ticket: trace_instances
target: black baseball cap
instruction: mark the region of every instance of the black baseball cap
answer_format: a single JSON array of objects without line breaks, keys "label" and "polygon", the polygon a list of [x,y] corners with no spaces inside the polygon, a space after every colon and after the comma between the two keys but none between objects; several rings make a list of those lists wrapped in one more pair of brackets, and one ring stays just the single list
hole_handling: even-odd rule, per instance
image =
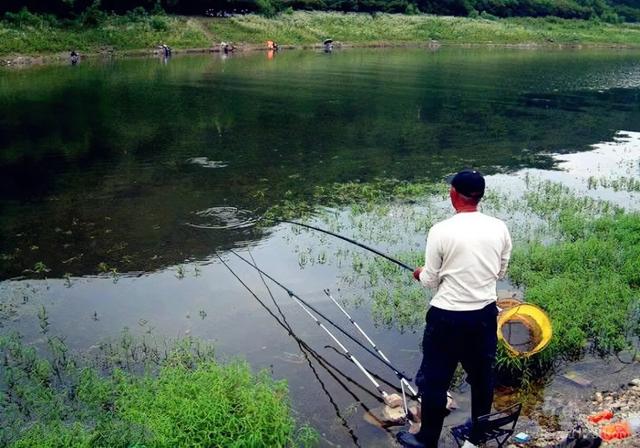
[{"label": "black baseball cap", "polygon": [[479,171],[471,169],[464,169],[456,174],[446,177],[446,182],[453,186],[457,192],[465,196],[477,199],[483,198],[485,187],[485,180],[483,176]]}]

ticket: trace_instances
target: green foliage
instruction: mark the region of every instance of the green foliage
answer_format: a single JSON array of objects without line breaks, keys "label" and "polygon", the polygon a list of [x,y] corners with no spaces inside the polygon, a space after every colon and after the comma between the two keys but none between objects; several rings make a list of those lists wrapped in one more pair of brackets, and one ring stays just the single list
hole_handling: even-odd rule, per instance
[{"label": "green foliage", "polygon": [[163,16],[153,16],[150,20],[150,24],[151,28],[155,31],[161,32],[168,31],[170,28],[170,24],[169,20],[165,17]]},{"label": "green foliage", "polygon": [[41,15],[32,13],[26,8],[24,7],[15,13],[8,11],[4,15],[4,21],[8,24],[14,27],[24,28],[31,27],[58,26],[58,21],[55,16],[48,14]]},{"label": "green foliage", "polygon": [[257,12],[262,15],[266,17],[274,17],[278,11],[276,2],[272,0],[255,0],[257,8]]},{"label": "green foliage", "polygon": [[[83,26],[97,26],[106,18],[105,12],[130,15],[131,11],[144,12],[151,10],[154,15],[164,14],[165,10],[175,14],[200,15],[224,15],[251,12],[267,17],[272,17],[286,8],[301,10],[326,10],[346,12],[388,13],[404,13],[411,15],[423,12],[439,15],[467,16],[476,17],[480,14],[483,18],[493,20],[493,17],[559,17],[569,19],[596,19],[611,23],[618,23],[622,20],[637,21],[640,14],[639,5],[632,0],[210,0],[205,2],[198,0],[96,0],[92,3],[88,0],[79,1],[67,0],[52,2],[43,2],[39,0],[4,0],[0,6],[0,13],[17,11],[21,8],[28,8],[39,13],[52,14],[64,19],[78,19]],[[26,17],[18,18],[20,23],[33,25],[34,19]]]},{"label": "green foliage", "polygon": [[[0,351],[4,360],[3,372],[2,411],[3,429],[0,433],[0,445],[16,447],[119,447],[142,446],[166,447],[179,446],[307,446],[314,443],[317,434],[306,426],[297,431],[289,408],[286,383],[273,381],[265,371],[254,376],[246,363],[237,361],[222,366],[215,361],[211,350],[190,339],[179,341],[158,359],[161,350],[142,341],[136,341],[126,331],[119,342],[104,344],[101,360],[95,367],[69,357],[62,341],[52,341],[48,360],[39,355],[34,348],[25,346],[16,335],[0,337]],[[141,367],[144,373],[135,374]]]},{"label": "green foliage", "polygon": [[107,18],[107,14],[100,9],[100,0],[95,0],[79,17],[79,23],[86,27],[95,27],[103,23]]},{"label": "green foliage", "polygon": [[103,51],[105,47],[120,50],[148,49],[157,47],[158,43],[163,42],[174,48],[202,48],[211,46],[211,40],[198,19],[170,17],[163,14],[151,15],[141,10],[122,16],[111,15],[95,9],[84,13],[74,20],[68,20],[63,24],[54,25],[38,16],[39,24],[31,26],[18,25],[22,19],[7,20],[0,22],[0,54],[9,54],[13,53],[24,54],[62,52],[74,49],[83,52],[96,52]]}]

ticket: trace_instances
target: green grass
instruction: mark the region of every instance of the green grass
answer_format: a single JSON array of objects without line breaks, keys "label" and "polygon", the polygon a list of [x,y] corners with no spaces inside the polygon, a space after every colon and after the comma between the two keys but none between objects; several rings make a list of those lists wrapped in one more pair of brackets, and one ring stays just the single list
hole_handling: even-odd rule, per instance
[{"label": "green grass", "polygon": [[182,17],[152,16],[134,21],[126,17],[109,16],[98,25],[90,27],[77,25],[68,27],[52,26],[45,22],[38,25],[17,27],[11,26],[5,22],[0,22],[0,55],[9,55],[13,54],[30,55],[64,52],[74,49],[84,53],[96,53],[111,50],[117,51],[148,50],[155,48],[162,42],[174,48],[194,48],[211,47],[213,43],[198,20]]},{"label": "green grass", "polygon": [[0,337],[0,352],[4,361],[2,383],[0,445],[14,447],[170,447],[181,446],[270,447],[305,446],[315,443],[315,432],[307,427],[297,428],[290,409],[286,382],[272,380],[265,371],[254,375],[247,364],[239,361],[221,364],[214,359],[212,350],[191,339],[183,340],[168,348],[160,349],[143,341],[135,341],[126,331],[120,340],[113,344],[103,344],[99,364],[93,364],[71,356],[63,342],[56,338],[50,338],[47,356],[40,355],[34,348],[25,346],[16,335]]},{"label": "green grass", "polygon": [[290,14],[282,14],[274,18],[267,18],[256,15],[239,16],[228,19],[213,19],[207,23],[211,32],[221,40],[259,44],[271,39],[283,44],[319,44],[322,40],[330,37],[340,42],[351,44],[376,44],[427,43],[430,39],[449,43],[494,44],[605,44],[640,45],[640,27],[632,25],[614,25],[592,21],[528,18],[488,20],[477,18],[435,16],[431,15],[367,14],[327,12],[295,12]]},{"label": "green grass", "polygon": [[121,52],[151,49],[164,42],[176,49],[187,48],[209,48],[222,41],[262,45],[269,39],[288,45],[304,45],[317,44],[329,37],[346,44],[363,45],[390,44],[424,44],[431,40],[460,44],[567,44],[640,46],[640,27],[629,24],[618,25],[592,21],[568,20],[553,18],[525,18],[489,20],[477,18],[424,15],[376,14],[299,11],[270,18],[252,14],[227,18],[195,18],[175,16],[147,16],[135,19],[125,16],[108,16],[95,26],[53,26],[43,19],[32,24],[12,25],[6,21],[0,22],[0,55],[22,54],[31,55],[64,52],[74,49],[87,53],[95,53],[110,49]]}]

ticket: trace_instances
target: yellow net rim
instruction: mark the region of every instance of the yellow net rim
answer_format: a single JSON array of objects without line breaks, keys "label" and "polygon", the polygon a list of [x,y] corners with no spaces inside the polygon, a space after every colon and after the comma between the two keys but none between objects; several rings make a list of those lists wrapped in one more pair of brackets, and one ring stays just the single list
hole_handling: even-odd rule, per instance
[{"label": "yellow net rim", "polygon": [[[536,305],[528,303],[521,303],[510,308],[503,310],[498,317],[498,339],[503,342],[508,351],[516,356],[523,356],[527,357],[539,352],[545,348],[551,340],[553,333],[551,322],[546,312]],[[531,350],[520,350],[512,346],[504,337],[502,330],[503,326],[509,322],[519,322],[526,326],[533,335],[536,344]]]}]

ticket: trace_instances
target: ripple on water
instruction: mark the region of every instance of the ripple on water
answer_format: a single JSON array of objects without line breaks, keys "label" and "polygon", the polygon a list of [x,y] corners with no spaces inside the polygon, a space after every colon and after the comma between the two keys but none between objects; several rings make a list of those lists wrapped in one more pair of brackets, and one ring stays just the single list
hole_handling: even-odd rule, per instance
[{"label": "ripple on water", "polygon": [[192,227],[207,229],[240,229],[253,226],[258,220],[252,211],[226,206],[218,206],[199,211],[193,213],[193,222],[186,223]]},{"label": "ripple on water", "polygon": [[224,161],[218,161],[210,160],[206,157],[195,157],[187,160],[187,162],[193,164],[198,165],[205,168],[223,168],[228,166],[228,163]]}]

